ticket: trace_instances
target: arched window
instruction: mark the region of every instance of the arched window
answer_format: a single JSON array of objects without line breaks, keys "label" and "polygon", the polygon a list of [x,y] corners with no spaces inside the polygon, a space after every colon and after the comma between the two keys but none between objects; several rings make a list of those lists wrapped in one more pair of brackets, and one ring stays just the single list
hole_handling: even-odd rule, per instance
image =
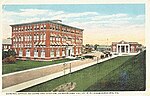
[{"label": "arched window", "polygon": [[30,50],[28,49],[26,49],[26,57],[30,57]]}]

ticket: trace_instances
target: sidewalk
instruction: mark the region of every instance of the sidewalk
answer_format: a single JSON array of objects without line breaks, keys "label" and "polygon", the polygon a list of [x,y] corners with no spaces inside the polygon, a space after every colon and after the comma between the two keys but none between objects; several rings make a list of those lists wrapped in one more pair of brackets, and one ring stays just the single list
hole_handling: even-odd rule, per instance
[{"label": "sidewalk", "polygon": [[[57,64],[52,66],[48,66],[43,68],[39,68],[35,70],[31,69],[33,70],[21,72],[19,73],[18,71],[16,74],[12,74],[5,76],[2,77],[3,89],[2,91],[5,92],[13,92],[17,91],[33,86],[47,81],[64,75],[64,67],[63,63],[61,64]],[[70,72],[70,64],[71,62],[71,72],[74,72],[82,69],[93,65],[104,61],[117,57],[118,55],[114,56],[110,57],[112,58],[109,57],[104,59],[97,60],[96,58],[93,60],[89,59],[83,60],[79,60],[70,62],[66,63],[66,67],[65,74],[71,73]],[[97,57],[100,54],[95,53]]]}]

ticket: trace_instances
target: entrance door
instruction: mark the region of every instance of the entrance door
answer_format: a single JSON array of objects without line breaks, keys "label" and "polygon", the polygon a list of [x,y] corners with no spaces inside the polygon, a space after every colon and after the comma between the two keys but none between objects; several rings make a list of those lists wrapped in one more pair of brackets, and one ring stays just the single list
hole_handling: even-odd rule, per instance
[{"label": "entrance door", "polygon": [[66,54],[67,52],[66,56],[71,56],[72,54],[73,47],[69,46],[70,47],[66,48]]},{"label": "entrance door", "polygon": [[125,51],[125,50],[124,46],[121,46],[121,53],[124,53]]}]

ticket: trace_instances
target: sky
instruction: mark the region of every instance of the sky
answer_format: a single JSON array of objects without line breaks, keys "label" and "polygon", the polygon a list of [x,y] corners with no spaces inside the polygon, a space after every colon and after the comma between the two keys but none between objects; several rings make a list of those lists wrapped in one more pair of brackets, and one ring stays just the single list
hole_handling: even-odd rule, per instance
[{"label": "sky", "polygon": [[11,27],[8,25],[15,24],[24,23],[37,21],[48,20],[53,20],[58,19],[62,20],[62,23],[65,24],[83,29],[84,29],[83,34],[83,43],[86,44],[98,44],[102,45],[106,44],[110,44],[113,42],[118,42],[122,40],[133,42],[138,42],[144,45],[145,45],[145,5],[143,4],[55,4],[31,5],[14,5],[8,4],[10,5],[3,5],[2,8],[2,28],[3,34],[2,38],[4,39],[10,37],[11,35]]}]

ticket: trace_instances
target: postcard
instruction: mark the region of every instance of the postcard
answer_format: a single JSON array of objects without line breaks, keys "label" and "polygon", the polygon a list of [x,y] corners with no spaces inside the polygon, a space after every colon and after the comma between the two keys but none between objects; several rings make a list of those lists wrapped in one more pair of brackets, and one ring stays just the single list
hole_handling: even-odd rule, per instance
[{"label": "postcard", "polygon": [[65,1],[59,3],[59,1],[47,1],[47,3],[38,0],[38,1],[34,3],[35,0],[30,0],[34,2],[23,1],[19,2],[11,1],[2,2],[2,29],[2,33],[1,37],[2,43],[2,47],[1,51],[2,57],[1,77],[2,81],[2,94],[5,95],[67,95],[118,95],[129,95],[134,94],[147,96],[149,88],[148,84],[148,59],[147,55],[149,46],[148,45],[149,43],[147,30],[148,16],[147,10],[149,9],[147,2],[114,2],[91,1],[87,2],[82,1],[78,3],[77,2]]}]

